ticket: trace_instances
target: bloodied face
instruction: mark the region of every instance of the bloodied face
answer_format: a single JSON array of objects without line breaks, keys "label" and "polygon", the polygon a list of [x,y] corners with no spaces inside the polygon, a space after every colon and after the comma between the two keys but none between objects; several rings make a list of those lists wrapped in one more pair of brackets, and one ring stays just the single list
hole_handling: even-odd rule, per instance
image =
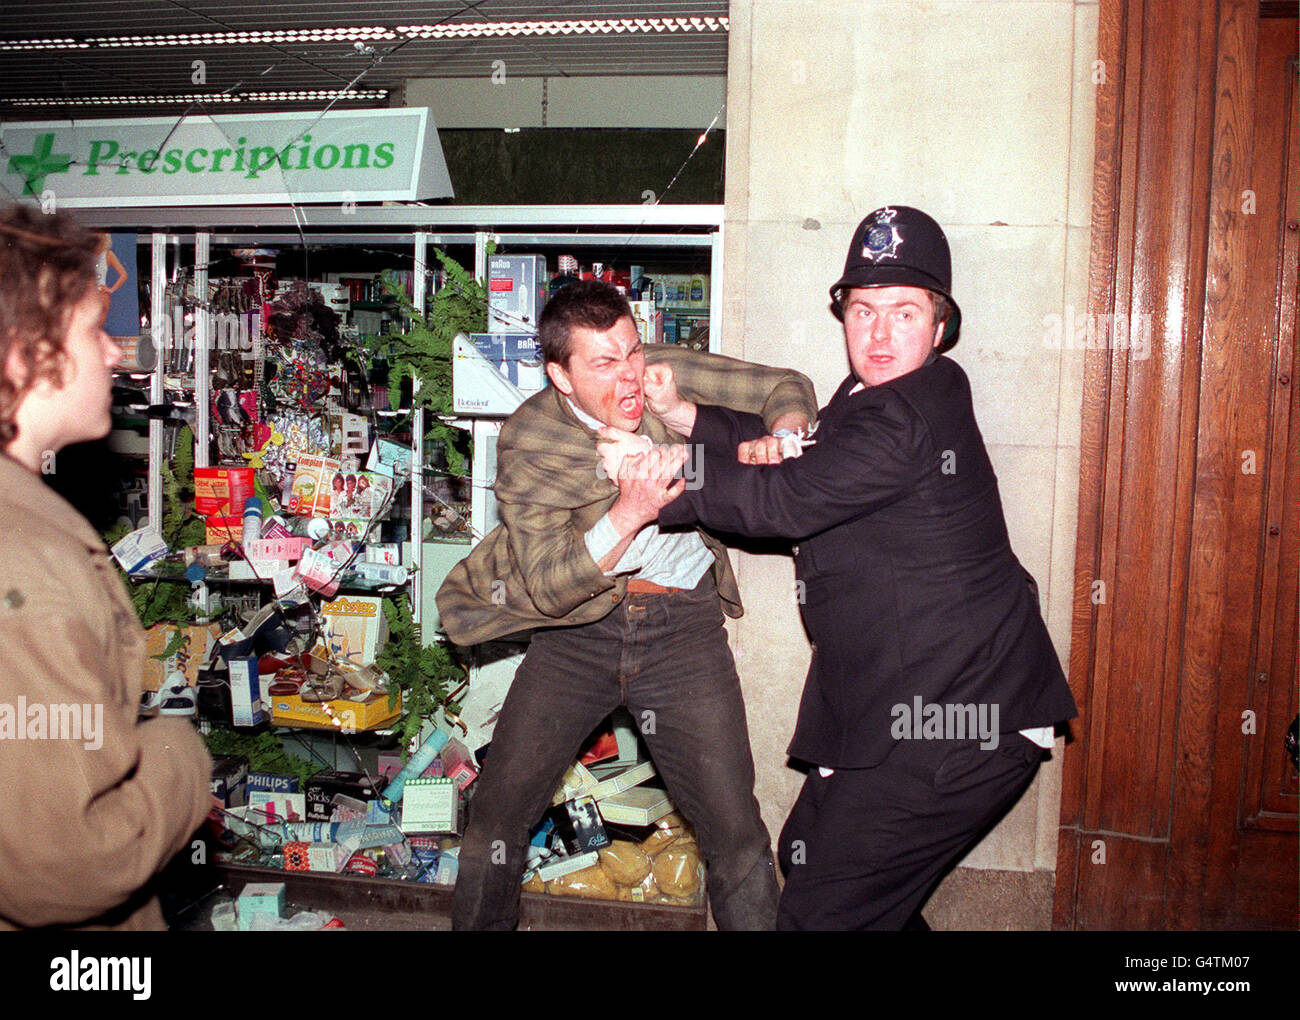
[{"label": "bloodied face", "polygon": [[633,321],[627,317],[619,319],[609,330],[598,330],[582,327],[572,327],[570,356],[566,366],[550,361],[545,368],[553,384],[587,414],[607,425],[634,432],[640,423],[644,408],[643,380],[645,369],[645,359],[638,331]]}]

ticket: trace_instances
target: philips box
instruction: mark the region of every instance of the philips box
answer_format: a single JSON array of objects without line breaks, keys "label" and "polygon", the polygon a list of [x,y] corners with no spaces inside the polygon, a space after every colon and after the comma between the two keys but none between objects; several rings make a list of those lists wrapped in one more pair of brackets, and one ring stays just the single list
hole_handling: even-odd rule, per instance
[{"label": "philips box", "polygon": [[249,772],[247,786],[249,792],[257,791],[281,794],[296,793],[300,792],[300,782],[299,777],[261,772]]},{"label": "philips box", "polygon": [[488,274],[489,329],[510,332],[535,333],[539,316],[544,306],[549,285],[545,257],[540,255],[495,255],[489,257]]}]

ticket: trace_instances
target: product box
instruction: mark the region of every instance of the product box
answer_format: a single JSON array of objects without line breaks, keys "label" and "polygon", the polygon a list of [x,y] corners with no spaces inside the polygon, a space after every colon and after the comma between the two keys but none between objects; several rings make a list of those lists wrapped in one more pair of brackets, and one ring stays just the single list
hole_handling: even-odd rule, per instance
[{"label": "product box", "polygon": [[248,762],[245,757],[233,755],[215,755],[213,759],[213,768],[210,783],[210,793],[227,808],[243,807],[246,802],[246,788],[248,773]]},{"label": "product box", "polygon": [[[216,624],[187,626],[180,629],[172,624],[156,624],[145,631],[145,659],[141,690],[158,691],[168,674],[174,671],[182,671],[190,687],[196,684],[199,669],[208,662],[213,647],[220,635],[220,629]],[[183,635],[180,645],[165,659],[158,658],[169,646],[178,630]]]},{"label": "product box", "polygon": [[323,550],[308,549],[304,551],[296,567],[290,572],[287,581],[276,581],[277,592],[282,584],[295,586],[302,584],[326,596],[332,596],[338,591],[339,583],[346,557],[336,560],[331,554],[331,546]]},{"label": "product box", "polygon": [[294,822],[306,820],[305,794],[301,793],[281,793],[250,790],[248,794],[248,804],[250,815],[258,819],[260,824],[284,821]]},{"label": "product box", "polygon": [[545,257],[541,255],[494,255],[489,257],[487,286],[489,307],[488,326],[490,330],[519,333],[535,333],[539,317],[545,304],[549,285]]},{"label": "product box", "polygon": [[408,781],[403,789],[401,828],[403,833],[449,833],[458,831],[459,794],[454,781],[449,778],[438,777],[434,778],[419,778]]},{"label": "product box", "polygon": [[254,917],[258,915],[265,915],[275,918],[283,918],[286,904],[286,888],[284,883],[250,883],[245,886],[236,900],[236,907],[238,919],[238,930],[243,931],[251,930]]},{"label": "product box", "polygon": [[395,566],[400,564],[400,545],[396,543],[372,543],[367,544],[363,550],[362,557],[365,562]]},{"label": "product box", "polygon": [[258,667],[258,658],[253,656],[231,658],[228,662],[231,695],[232,725],[238,727],[250,727],[259,725],[266,721],[266,714],[262,703]]},{"label": "product box", "polygon": [[[469,335],[470,346],[453,345],[453,409],[461,413],[490,414],[511,414],[521,397],[526,398],[543,389],[548,383],[540,348],[534,337],[526,334],[501,332]],[[502,380],[508,382],[515,391],[501,385]]]},{"label": "product box", "polygon": [[320,640],[313,652],[357,667],[372,664],[386,643],[388,634],[382,596],[343,596],[322,604],[321,615],[324,621]]},{"label": "product box", "polygon": [[300,558],[304,550],[311,547],[312,541],[309,537],[291,537],[284,538],[266,538],[244,543],[244,552],[249,559],[255,561],[272,561],[295,562]]},{"label": "product box", "polygon": [[575,856],[562,857],[541,866],[537,871],[538,877],[545,881],[551,881],[562,876],[594,865],[599,862],[599,854],[595,849]]},{"label": "product box", "polygon": [[645,782],[657,774],[653,762],[645,761],[629,767],[619,766],[608,771],[597,765],[590,770],[580,762],[576,763],[566,771],[552,801],[553,806],[580,796],[589,796],[599,801]]},{"label": "product box", "polygon": [[126,535],[111,547],[111,551],[125,572],[131,575],[142,570],[168,552],[168,546],[162,539],[157,530],[148,525]]},{"label": "product box", "polygon": [[273,699],[271,708],[272,722],[279,725],[319,729],[359,731],[381,729],[397,720],[401,713],[402,703],[400,695],[393,708],[389,709],[389,694],[376,694],[361,702],[343,699],[326,702],[305,702],[297,695],[278,696]]},{"label": "product box", "polygon": [[242,539],[242,516],[232,516],[214,515],[205,518],[205,544],[222,546],[229,542],[239,543]]},{"label": "product box", "polygon": [[363,457],[368,454],[370,447],[369,437],[370,429],[367,419],[359,415],[345,412],[340,415],[341,451],[344,456]]},{"label": "product box", "polygon": [[609,846],[611,841],[605,830],[594,797],[579,797],[551,810],[550,817],[554,820],[557,834],[562,840],[566,850],[570,855],[579,854]]},{"label": "product box", "polygon": [[381,473],[396,479],[404,479],[410,476],[411,448],[388,438],[380,438],[371,449],[365,465],[368,470]]},{"label": "product box", "polygon": [[608,774],[599,766],[593,767],[592,772],[598,781],[590,793],[598,802],[646,782],[657,774],[654,764],[650,761],[645,761],[628,768],[621,768]]},{"label": "product box", "polygon": [[672,811],[673,805],[665,790],[647,786],[637,786],[608,797],[598,802],[599,813],[604,820],[611,823],[643,826],[652,824]]},{"label": "product box", "polygon": [[634,321],[637,326],[640,337],[643,344],[664,342],[664,312],[656,307],[653,300],[630,301]]},{"label": "product box", "polygon": [[194,469],[194,507],[196,512],[205,517],[216,515],[236,518],[240,522],[234,533],[239,536],[242,527],[242,515],[246,500],[254,495],[254,469],[245,467],[200,467]]},{"label": "product box", "polygon": [[337,844],[327,842],[312,842],[294,841],[283,844],[284,870],[292,871],[338,872],[351,854],[341,849]]},{"label": "product box", "polygon": [[334,798],[339,795],[366,802],[377,799],[378,793],[368,778],[362,774],[333,770],[322,770],[308,779],[305,790],[308,821],[329,821],[333,812]]},{"label": "product box", "polygon": [[297,776],[284,775],[262,772],[249,772],[247,786],[248,792],[259,791],[281,794],[294,793],[300,792],[300,782]]},{"label": "product box", "polygon": [[[386,516],[392,507],[393,477],[377,472],[339,472],[329,478],[329,504],[328,517],[335,520],[358,521],[363,524]],[[357,538],[358,534],[349,534],[348,538]]]},{"label": "product box", "polygon": [[289,486],[285,511],[302,516],[328,517],[331,510],[336,477],[341,477],[341,460],[311,455],[303,455],[298,458],[292,481]]},{"label": "product box", "polygon": [[454,781],[460,790],[465,790],[478,777],[478,767],[474,757],[466,745],[453,737],[445,745],[439,755],[443,768],[443,774]]}]

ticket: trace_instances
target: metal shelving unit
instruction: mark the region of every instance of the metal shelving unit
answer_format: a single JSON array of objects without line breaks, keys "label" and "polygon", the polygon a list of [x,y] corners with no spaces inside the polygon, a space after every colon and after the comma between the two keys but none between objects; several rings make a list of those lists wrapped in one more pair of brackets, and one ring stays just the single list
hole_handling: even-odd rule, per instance
[{"label": "metal shelving unit", "polygon": [[[723,206],[717,205],[472,206],[403,205],[356,208],[350,212],[339,206],[217,206],[180,209],[144,206],[78,210],[79,219],[97,229],[148,232],[151,249],[151,324],[166,317],[167,246],[194,245],[196,282],[206,284],[209,254],[213,246],[409,244],[416,269],[424,267],[429,246],[474,246],[476,277],[485,278],[488,243],[510,248],[547,247],[597,248],[607,251],[670,249],[708,253],[713,300],[709,312],[711,350],[716,349],[721,332],[721,290],[723,278]],[[206,436],[209,430],[210,380],[207,371],[211,316],[201,305],[195,320],[195,392],[197,435]],[[411,485],[412,559],[416,579],[411,588],[412,613],[417,624],[425,617],[420,568],[424,557],[420,529],[424,514],[423,486]],[[149,425],[148,523],[161,528],[163,423],[154,419]],[[413,412],[412,478],[420,478],[423,468],[423,410]],[[163,402],[167,345],[162,344],[150,380],[150,402]],[[482,533],[488,514],[479,489],[475,490],[472,527]],[[207,443],[196,443],[196,466],[206,466]],[[425,288],[416,286],[413,299],[423,309]],[[494,425],[485,421],[474,433],[484,436]]]}]

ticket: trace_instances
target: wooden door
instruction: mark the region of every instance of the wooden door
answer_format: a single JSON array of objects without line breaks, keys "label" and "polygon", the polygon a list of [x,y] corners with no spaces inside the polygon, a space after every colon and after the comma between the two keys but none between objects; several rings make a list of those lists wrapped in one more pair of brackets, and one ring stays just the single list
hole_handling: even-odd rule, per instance
[{"label": "wooden door", "polygon": [[[1283,751],[1284,732],[1297,713],[1297,476],[1296,326],[1297,304],[1297,158],[1296,21],[1294,17],[1259,20],[1253,88],[1252,132],[1219,139],[1216,165],[1250,152],[1249,187],[1236,198],[1241,227],[1222,247],[1210,244],[1201,393],[1202,421],[1221,436],[1203,439],[1212,454],[1220,449],[1231,472],[1231,486],[1223,485],[1198,448],[1198,460],[1211,495],[1192,527],[1192,556],[1207,558],[1221,549],[1226,566],[1220,573],[1194,570],[1188,584],[1222,585],[1222,607],[1188,615],[1187,653],[1210,666],[1203,675],[1218,678],[1220,723],[1205,797],[1180,800],[1181,782],[1175,784],[1175,833],[1207,830],[1208,839],[1174,841],[1171,857],[1172,889],[1166,913],[1171,926],[1227,928],[1297,927],[1297,778]],[[1227,509],[1227,520],[1201,523]],[[1223,169],[1224,182],[1240,175]]]},{"label": "wooden door", "polygon": [[1283,753],[1283,733],[1297,711],[1297,429],[1297,163],[1296,6],[1225,0],[1174,5],[1140,0],[1104,0],[1101,10],[1101,56],[1116,73],[1112,90],[1099,92],[1090,309],[1102,322],[1127,323],[1130,339],[1145,329],[1152,342],[1088,352],[1071,678],[1081,712],[1065,764],[1055,924],[1075,928],[1297,928],[1297,777]]}]

